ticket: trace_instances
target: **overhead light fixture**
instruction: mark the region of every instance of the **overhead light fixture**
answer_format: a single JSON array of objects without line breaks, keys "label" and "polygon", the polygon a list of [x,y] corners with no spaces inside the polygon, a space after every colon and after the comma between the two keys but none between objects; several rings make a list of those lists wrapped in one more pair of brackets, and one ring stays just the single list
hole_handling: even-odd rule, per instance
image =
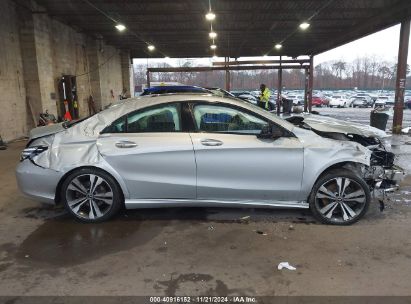
[{"label": "overhead light fixture", "polygon": [[218,47],[214,44],[213,44],[209,47],[213,50],[214,50]]},{"label": "overhead light fixture", "polygon": [[170,59],[170,57],[169,56],[165,56],[165,59]]},{"label": "overhead light fixture", "polygon": [[116,29],[121,32],[125,30],[126,28],[126,26],[122,24],[119,24],[115,25]]},{"label": "overhead light fixture", "polygon": [[217,33],[213,31],[212,31],[209,33],[209,37],[212,39],[216,38],[217,37]]},{"label": "overhead light fixture", "polygon": [[309,28],[310,26],[311,25],[307,22],[304,22],[299,25],[300,29],[305,30]]},{"label": "overhead light fixture", "polygon": [[213,21],[215,19],[216,15],[212,12],[211,11],[209,12],[205,15],[206,19],[206,20],[211,21]]},{"label": "overhead light fixture", "polygon": [[282,48],[282,44],[279,43],[275,45],[275,48],[278,50]]},{"label": "overhead light fixture", "polygon": [[267,58],[269,56],[266,54],[262,56],[265,58]]},{"label": "overhead light fixture", "polygon": [[155,46],[153,45],[148,45],[147,47],[149,51],[154,51],[155,50]]}]

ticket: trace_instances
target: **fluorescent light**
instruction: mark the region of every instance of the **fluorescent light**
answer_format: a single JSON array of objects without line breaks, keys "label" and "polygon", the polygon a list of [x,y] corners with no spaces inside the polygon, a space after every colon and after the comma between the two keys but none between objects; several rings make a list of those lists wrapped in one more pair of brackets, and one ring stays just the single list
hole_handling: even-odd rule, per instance
[{"label": "fluorescent light", "polygon": [[209,33],[209,37],[212,39],[216,38],[217,37],[217,33],[213,31]]},{"label": "fluorescent light", "polygon": [[122,24],[118,24],[114,26],[116,27],[116,29],[121,32],[125,30],[126,28],[127,27]]},{"label": "fluorescent light", "polygon": [[165,56],[165,59],[170,59],[170,57],[169,56]]},{"label": "fluorescent light", "polygon": [[149,51],[154,51],[155,50],[155,46],[153,45],[148,45],[147,47]]},{"label": "fluorescent light", "polygon": [[214,50],[215,49],[218,47],[214,44],[213,44],[209,47]]},{"label": "fluorescent light", "polygon": [[205,15],[206,19],[209,21],[213,21],[215,19],[216,15],[212,12],[211,11]]},{"label": "fluorescent light", "polygon": [[275,45],[275,48],[278,50],[282,48],[282,44],[279,43]]},{"label": "fluorescent light", "polygon": [[305,30],[309,28],[310,26],[310,24],[306,22],[304,22],[299,25],[300,29]]},{"label": "fluorescent light", "polygon": [[214,60],[217,60],[218,58],[219,57],[215,55],[211,58]]},{"label": "fluorescent light", "polygon": [[265,55],[262,56],[265,58],[267,58],[269,56],[265,54]]}]

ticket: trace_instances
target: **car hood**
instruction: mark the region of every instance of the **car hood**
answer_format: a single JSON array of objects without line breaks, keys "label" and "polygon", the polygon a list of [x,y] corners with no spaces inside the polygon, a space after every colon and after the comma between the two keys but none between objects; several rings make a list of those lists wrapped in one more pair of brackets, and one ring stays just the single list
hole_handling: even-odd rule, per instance
[{"label": "car hood", "polygon": [[63,128],[63,123],[57,123],[59,124],[54,124],[46,126],[38,127],[31,130],[29,134],[29,138],[30,140],[46,136],[54,134],[65,130],[64,126]]},{"label": "car hood", "polygon": [[313,129],[322,132],[330,132],[348,134],[354,134],[363,136],[368,137],[372,137],[383,138],[388,136],[385,132],[379,129],[370,126],[349,121],[345,121],[336,119],[331,117],[324,116],[311,114],[304,114],[299,116],[304,119],[303,122]]}]

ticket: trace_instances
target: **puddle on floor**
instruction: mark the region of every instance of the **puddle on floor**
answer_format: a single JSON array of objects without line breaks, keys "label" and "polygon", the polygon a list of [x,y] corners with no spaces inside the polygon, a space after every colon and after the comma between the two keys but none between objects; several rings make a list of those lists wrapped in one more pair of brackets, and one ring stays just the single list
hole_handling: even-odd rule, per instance
[{"label": "puddle on floor", "polygon": [[177,232],[187,229],[192,229],[193,225],[200,224],[206,221],[211,224],[216,222],[220,223],[247,224],[248,221],[244,222],[239,219],[245,216],[250,216],[249,222],[275,222],[283,220],[293,222],[305,222],[311,220],[308,211],[257,209],[202,208],[160,208],[156,209],[128,210],[112,220],[97,224],[84,224],[76,221],[66,214],[57,216],[52,219],[48,219],[28,236],[16,250],[16,257],[21,262],[31,263],[35,262],[62,267],[80,264],[93,260],[105,255],[127,250],[136,247],[144,245],[163,232],[166,227],[170,227]]}]

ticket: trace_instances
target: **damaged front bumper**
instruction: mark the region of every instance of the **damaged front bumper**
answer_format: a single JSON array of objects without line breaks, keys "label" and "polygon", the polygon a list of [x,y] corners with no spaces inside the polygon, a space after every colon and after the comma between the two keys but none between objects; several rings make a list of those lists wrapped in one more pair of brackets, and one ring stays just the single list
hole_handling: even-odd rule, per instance
[{"label": "damaged front bumper", "polygon": [[399,183],[404,179],[405,175],[405,171],[401,168],[397,166],[393,166],[392,168],[388,169],[384,169],[384,171],[382,175],[376,180],[375,185],[375,189],[387,193],[396,191],[399,187]]},{"label": "damaged front bumper", "polygon": [[388,169],[384,169],[382,174],[379,179],[375,180],[375,184],[373,188],[373,195],[375,199],[377,199],[380,205],[380,211],[383,211],[385,209],[385,205],[389,200],[389,196],[399,189],[400,182],[404,179],[405,175],[405,171],[399,167],[394,165],[393,167]]}]

